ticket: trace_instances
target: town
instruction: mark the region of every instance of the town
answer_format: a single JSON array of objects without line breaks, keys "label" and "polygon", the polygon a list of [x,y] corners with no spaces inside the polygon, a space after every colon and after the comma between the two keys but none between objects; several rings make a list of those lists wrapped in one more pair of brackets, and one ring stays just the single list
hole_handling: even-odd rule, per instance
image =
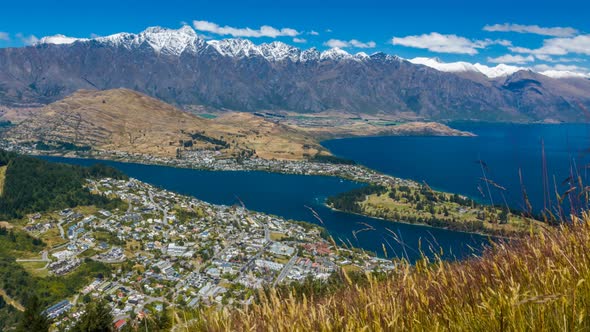
[{"label": "town", "polygon": [[358,182],[380,185],[401,185],[415,187],[419,184],[411,180],[403,179],[380,173],[360,165],[345,163],[320,162],[308,160],[272,160],[253,157],[240,159],[234,158],[222,158],[217,150],[180,150],[174,158],[127,152],[102,150],[80,151],[48,151],[36,149],[34,145],[18,144],[7,140],[0,142],[0,149],[31,155],[49,155],[82,158],[87,158],[144,164],[149,164],[185,168],[219,171],[259,171],[289,174],[306,175],[333,176]]},{"label": "town", "polygon": [[24,229],[34,236],[42,239],[53,245],[40,254],[48,274],[62,276],[76,270],[88,259],[112,266],[112,274],[95,278],[74,297],[61,300],[45,310],[47,317],[52,318],[56,327],[64,329],[76,322],[90,298],[106,298],[110,304],[116,325],[119,329],[131,319],[172,306],[190,309],[200,306],[242,306],[252,303],[257,290],[264,287],[313,279],[324,280],[341,269],[370,272],[391,271],[396,267],[393,261],[376,257],[359,250],[339,247],[325,235],[321,228],[313,224],[294,222],[248,210],[245,206],[219,206],[157,188],[134,179],[121,180],[107,179],[87,180],[87,188],[93,193],[120,200],[127,207],[110,210],[89,207],[68,209],[52,213],[31,215]]}]

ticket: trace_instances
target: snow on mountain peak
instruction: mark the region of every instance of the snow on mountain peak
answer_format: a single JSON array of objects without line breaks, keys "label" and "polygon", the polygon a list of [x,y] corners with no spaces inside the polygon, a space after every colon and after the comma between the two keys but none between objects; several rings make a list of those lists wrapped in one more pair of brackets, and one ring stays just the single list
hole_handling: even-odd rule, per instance
[{"label": "snow on mountain peak", "polygon": [[319,61],[320,57],[320,52],[314,47],[312,47],[312,48],[302,51],[300,55],[300,61],[302,62]]},{"label": "snow on mountain peak", "polygon": [[332,48],[321,53],[320,56],[320,60],[340,60],[349,59],[353,57],[347,52],[341,49],[336,47],[337,48]]},{"label": "snow on mountain peak", "polygon": [[409,59],[408,61],[414,64],[419,64],[444,72],[474,72],[482,74],[489,78],[496,78],[510,75],[525,68],[500,64],[494,67],[483,65],[478,63],[474,64],[466,62],[458,62],[446,63],[436,58],[416,57],[418,58]]},{"label": "snow on mountain peak", "polygon": [[366,60],[370,58],[368,54],[364,52],[359,52],[352,56],[356,59],[361,61]]},{"label": "snow on mountain peak", "polygon": [[507,76],[511,75],[521,70],[527,70],[527,68],[520,67],[503,64],[499,64],[493,67],[488,66],[477,63],[472,66],[479,72],[490,78],[495,78]]},{"label": "snow on mountain peak", "polygon": [[267,59],[273,61],[282,61],[288,59],[294,62],[298,61],[300,59],[301,51],[300,49],[282,42],[276,41],[274,42],[260,45],[259,48],[263,56]]},{"label": "snow on mountain peak", "polygon": [[154,49],[157,53],[173,55],[179,55],[186,50],[196,51],[199,46],[204,43],[198,37],[195,31],[189,26],[186,25],[178,29],[171,29],[159,27],[150,27],[138,34],[124,33],[119,33],[103,37],[99,37],[91,39],[67,37],[63,35],[50,36],[41,38],[37,44],[71,44],[77,41],[85,42],[92,40],[113,46],[121,46],[129,49],[134,48],[146,43]]},{"label": "snow on mountain peak", "polygon": [[142,32],[138,35],[140,44],[145,41],[157,52],[165,54],[178,55],[182,54],[187,49],[195,52],[200,40],[194,30],[186,25],[176,30],[158,27],[151,27]]},{"label": "snow on mountain peak", "polygon": [[536,71],[532,68],[515,66],[504,64],[499,64],[492,67],[478,63],[474,64],[466,62],[459,62],[445,63],[435,58],[416,57],[418,58],[409,59],[408,61],[414,64],[419,64],[444,72],[474,72],[482,74],[489,78],[496,78],[509,76],[519,71],[524,70],[533,71],[552,78],[590,78],[590,73],[582,73],[564,70],[552,70]]},{"label": "snow on mountain peak", "polygon": [[[293,62],[302,62],[330,60],[334,61],[351,60],[362,62],[371,60],[390,61],[396,60],[401,61],[399,57],[379,52],[371,55],[361,52],[352,55],[339,48],[333,48],[320,53],[315,47],[306,50],[302,50],[294,46],[278,41],[257,45],[248,39],[228,39],[203,41],[191,26],[185,25],[177,29],[164,28],[159,26],[149,27],[138,34],[128,33],[120,33],[91,39],[70,37],[59,34],[41,38],[35,45],[47,44],[65,45],[91,41],[116,47],[124,47],[128,49],[137,48],[146,44],[159,54],[178,56],[185,52],[197,53],[208,47],[212,48],[218,53],[223,56],[239,58],[258,56],[273,62],[289,60]],[[521,70],[532,70],[531,68],[500,64],[492,67],[478,63],[461,62],[463,61],[446,63],[438,58],[417,57],[406,61],[419,65],[423,65],[444,72],[458,73],[463,72],[472,72],[481,74],[492,79],[511,75]],[[566,78],[570,77],[585,78],[590,78],[590,73],[582,73],[573,71],[536,68],[538,73],[554,78]]]},{"label": "snow on mountain peak", "polygon": [[207,42],[207,44],[213,47],[220,54],[224,56],[235,57],[239,58],[252,56],[257,55],[262,55],[261,51],[254,43],[247,39],[243,39],[229,38],[231,39],[217,40],[212,40]]}]

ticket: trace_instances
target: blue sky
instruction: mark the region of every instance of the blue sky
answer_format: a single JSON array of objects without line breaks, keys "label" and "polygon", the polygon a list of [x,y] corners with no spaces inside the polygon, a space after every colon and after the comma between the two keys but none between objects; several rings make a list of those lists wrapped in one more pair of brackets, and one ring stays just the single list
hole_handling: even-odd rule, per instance
[{"label": "blue sky", "polygon": [[[69,0],[21,1],[7,0],[0,12],[0,47],[22,46],[44,36],[59,34],[82,38],[107,35],[119,32],[139,32],[150,26],[177,28],[184,22],[201,29],[200,34],[217,39],[245,35],[256,43],[280,40],[303,48],[316,47],[323,49],[338,45],[352,53],[362,51],[369,53],[382,51],[408,58],[421,56],[438,57],[445,62],[458,61],[478,62],[494,65],[499,62],[532,67],[536,66],[559,67],[590,72],[590,5],[581,0],[539,1],[491,1],[465,0],[385,1],[361,0],[352,2],[340,1],[315,1],[301,0],[285,3],[277,1],[225,1],[133,0],[73,1]],[[262,25],[274,28],[260,31]]]}]

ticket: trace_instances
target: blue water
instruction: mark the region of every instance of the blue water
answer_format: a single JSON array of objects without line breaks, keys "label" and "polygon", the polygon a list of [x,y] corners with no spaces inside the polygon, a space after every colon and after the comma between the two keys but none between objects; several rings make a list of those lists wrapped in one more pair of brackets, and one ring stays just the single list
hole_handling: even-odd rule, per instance
[{"label": "blue water", "polygon": [[[239,203],[238,197],[250,209],[280,216],[284,218],[311,222],[325,226],[335,240],[371,251],[384,257],[384,245],[389,257],[405,257],[413,261],[419,257],[420,248],[425,254],[432,254],[431,248],[442,249],[445,259],[461,258],[476,253],[472,248],[481,248],[482,244],[488,242],[487,238],[481,236],[421,226],[396,223],[345,213],[333,211],[325,207],[322,202],[329,196],[363,186],[361,184],[332,177],[289,175],[261,172],[216,172],[94,160],[44,157],[48,160],[83,165],[90,165],[101,162],[110,165],[139,180],[183,194],[190,195],[211,203],[230,205]],[[370,224],[375,230],[358,233],[356,238],[352,235],[352,231],[368,228],[360,223]],[[318,221],[306,206],[313,208],[319,215],[323,221]]]},{"label": "blue water", "polygon": [[[563,180],[569,177],[571,170],[586,180],[590,143],[590,125],[581,124],[541,125],[497,124],[480,124],[459,123],[450,125],[458,129],[470,131],[478,135],[477,137],[376,137],[345,139],[327,141],[322,144],[339,156],[357,161],[369,167],[392,175],[427,183],[434,188],[464,194],[485,203],[504,204],[503,193],[508,205],[521,210],[524,206],[519,173],[519,168],[522,172],[523,184],[535,211],[539,212],[543,208],[555,205],[554,191],[556,183],[558,192],[562,193],[570,187],[562,184]],[[485,184],[482,180],[482,169],[477,160],[482,160],[487,164],[486,176],[507,190],[504,191],[491,186],[492,200]],[[551,191],[549,196],[543,189],[543,171],[542,142],[544,142],[545,158]]]}]

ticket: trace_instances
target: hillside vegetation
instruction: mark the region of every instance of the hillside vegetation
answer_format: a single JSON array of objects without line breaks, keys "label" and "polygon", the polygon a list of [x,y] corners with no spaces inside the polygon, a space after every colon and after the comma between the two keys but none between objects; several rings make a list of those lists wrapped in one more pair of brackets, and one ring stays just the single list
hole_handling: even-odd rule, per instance
[{"label": "hillside vegetation", "polygon": [[299,160],[327,151],[310,135],[302,131],[267,120],[248,113],[230,112],[214,119],[206,119],[181,110],[169,104],[129,89],[115,89],[103,91],[80,90],[61,100],[40,108],[24,117],[14,119],[15,123],[6,133],[6,138],[22,143],[36,144],[37,149],[79,151],[102,150],[144,154],[162,157],[175,158],[178,150],[199,150],[214,151],[224,157],[240,157],[257,155],[261,158]]},{"label": "hillside vegetation", "polygon": [[402,222],[414,224],[421,224],[461,231],[481,233],[500,236],[510,236],[542,227],[542,223],[531,218],[526,218],[506,207],[489,206],[478,203],[471,199],[460,195],[434,191],[426,185],[409,186],[405,185],[382,186],[372,185],[346,192],[328,198],[327,204],[334,209],[371,216],[397,222]]},{"label": "hillside vegetation", "polygon": [[[98,165],[89,168],[48,162],[37,158],[23,156],[0,150],[0,169],[4,170],[4,189],[0,197],[0,219],[10,220],[23,217],[27,214],[56,210],[83,205],[93,205],[111,208],[117,207],[122,202],[91,194],[84,186],[85,179],[106,177],[125,178],[126,176],[118,171],[109,167]],[[36,256],[40,251],[49,249],[50,243],[37,238],[8,222],[1,222],[0,227],[0,331],[12,325],[22,316],[15,314],[15,309],[22,309],[22,305],[33,295],[41,299],[41,306],[46,306],[73,295],[82,287],[98,276],[110,274],[110,269],[106,264],[86,259],[77,270],[63,277],[37,275],[26,269],[24,265],[17,263],[17,258]]]},{"label": "hillside vegetation", "polygon": [[0,198],[0,220],[8,220],[16,218],[22,218],[25,214],[60,209],[82,205],[93,205],[104,206],[114,203],[104,197],[92,194],[83,187],[86,178],[108,177],[125,178],[123,174],[112,168],[100,165],[96,165],[90,168],[85,168],[78,166],[54,163],[31,157],[23,156],[0,150],[0,167],[5,166],[5,176],[2,194]]},{"label": "hillside vegetation", "polygon": [[585,214],[582,220],[575,218],[572,224],[541,232],[510,243],[502,243],[486,250],[482,256],[459,262],[432,261],[424,260],[413,266],[407,263],[400,263],[398,271],[382,282],[368,277],[368,285],[360,286],[351,283],[346,289],[325,297],[308,296],[298,300],[296,296],[280,297],[273,291],[258,303],[242,310],[229,310],[203,309],[187,324],[190,331],[402,331],[581,331],[590,329],[590,282],[590,215]]}]

